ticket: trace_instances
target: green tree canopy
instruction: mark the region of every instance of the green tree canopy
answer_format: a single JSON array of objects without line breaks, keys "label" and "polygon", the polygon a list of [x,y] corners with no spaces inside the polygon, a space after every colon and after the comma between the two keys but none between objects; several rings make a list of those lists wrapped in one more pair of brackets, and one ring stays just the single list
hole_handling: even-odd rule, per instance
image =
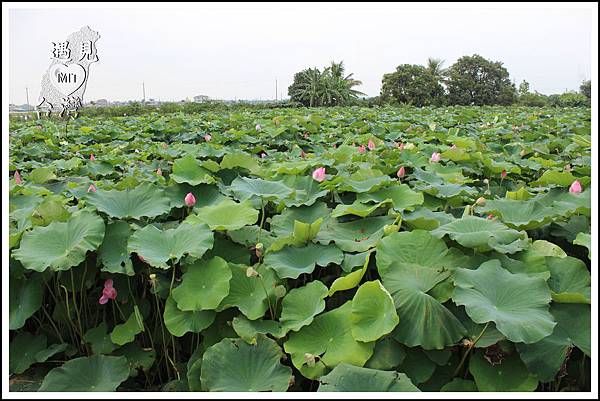
[{"label": "green tree canopy", "polygon": [[428,68],[418,65],[404,64],[397,67],[395,72],[384,74],[382,82],[381,96],[384,101],[393,101],[420,106],[436,105],[441,103],[444,95],[444,89],[440,83],[441,75],[441,64],[438,60],[434,60],[437,64],[430,59]]},{"label": "green tree canopy", "polygon": [[508,72],[501,62],[493,62],[476,54],[472,56],[464,56],[457,60],[448,70],[447,88],[449,101],[452,104],[463,105],[491,105],[495,104],[506,105],[512,104],[516,96],[516,90],[514,84],[510,81]]}]

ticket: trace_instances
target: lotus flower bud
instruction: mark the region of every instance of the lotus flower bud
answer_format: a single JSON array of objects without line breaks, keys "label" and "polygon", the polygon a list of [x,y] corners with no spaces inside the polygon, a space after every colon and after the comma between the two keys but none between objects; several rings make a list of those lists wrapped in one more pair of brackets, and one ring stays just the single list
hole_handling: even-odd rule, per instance
[{"label": "lotus flower bud", "polygon": [[488,185],[489,183],[489,181],[486,177],[483,181],[484,184]]},{"label": "lotus flower bud", "polygon": [[371,139],[369,139],[368,144],[368,148],[369,150],[373,150],[377,147],[376,146],[373,140]]},{"label": "lotus flower bud", "polygon": [[401,179],[402,178],[405,176],[405,169],[402,165],[402,168],[401,166],[397,172],[397,177]]},{"label": "lotus flower bud", "polygon": [[262,257],[264,249],[264,247],[262,243],[257,243],[255,246],[255,253],[258,258]]},{"label": "lotus flower bud", "polygon": [[452,144],[451,148],[452,150],[456,150],[457,148],[458,147],[454,144]]},{"label": "lotus flower bud", "polygon": [[158,168],[156,171],[156,173],[158,176],[162,176],[162,172],[161,168]]},{"label": "lotus flower bud", "polygon": [[401,152],[405,147],[404,143],[400,143],[398,144],[397,145],[398,148]]},{"label": "lotus flower bud", "polygon": [[315,366],[317,358],[318,358],[316,355],[308,353],[305,353],[304,356],[305,363],[306,363],[308,367],[312,367]]},{"label": "lotus flower bud", "polygon": [[23,181],[18,171],[19,170],[15,171],[14,176],[15,184],[20,185],[24,182]]},{"label": "lotus flower bud", "polygon": [[282,298],[286,295],[287,291],[284,285],[279,285],[275,287],[273,291],[276,298]]},{"label": "lotus flower bud", "polygon": [[87,190],[88,194],[90,192],[95,192],[97,191],[94,185],[92,184],[91,183]]},{"label": "lotus flower bud", "polygon": [[313,179],[319,182],[323,182],[324,181],[326,177],[326,171],[325,167],[319,167],[321,168],[317,168],[312,174]]},{"label": "lotus flower bud", "polygon": [[94,161],[95,159],[95,158],[94,154],[90,154],[89,160]]},{"label": "lotus flower bud", "polygon": [[364,145],[360,145],[362,146],[359,146],[358,151],[359,153],[364,154],[366,151],[366,149]]},{"label": "lotus flower bud", "polygon": [[260,131],[262,128],[262,126],[260,124],[256,124],[255,129],[256,131]]},{"label": "lotus flower bud", "polygon": [[568,164],[564,167],[564,171],[568,172],[572,171],[572,166],[569,164]]},{"label": "lotus flower bud", "polygon": [[488,220],[490,220],[494,218],[493,214],[488,214],[487,217]]},{"label": "lotus flower bud", "polygon": [[186,206],[189,207],[193,207],[195,204],[196,203],[196,199],[194,195],[190,192],[185,196],[184,201]]},{"label": "lotus flower bud", "polygon": [[569,192],[572,193],[580,193],[582,192],[582,188],[581,183],[577,180],[575,180],[571,185],[569,189]]},{"label": "lotus flower bud", "polygon": [[507,172],[504,168],[501,173],[501,177],[502,179],[506,178],[507,174]]},{"label": "lotus flower bud", "polygon": [[431,162],[439,162],[441,158],[441,157],[440,153],[436,152],[433,152],[430,159]]},{"label": "lotus flower bud", "polygon": [[213,137],[209,134],[205,134],[207,135],[204,135],[204,139],[206,142],[210,142],[212,138]]}]

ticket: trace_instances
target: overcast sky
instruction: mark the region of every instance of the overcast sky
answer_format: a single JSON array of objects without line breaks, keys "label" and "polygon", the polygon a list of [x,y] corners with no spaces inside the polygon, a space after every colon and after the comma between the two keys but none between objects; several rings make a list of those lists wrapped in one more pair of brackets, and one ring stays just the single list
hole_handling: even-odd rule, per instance
[{"label": "overcast sky", "polygon": [[146,98],[178,100],[200,94],[222,99],[273,99],[275,95],[275,79],[278,78],[279,91],[285,98],[295,72],[308,67],[321,67],[333,60],[343,60],[348,70],[364,83],[359,89],[370,96],[378,95],[383,74],[394,70],[397,65],[407,63],[423,64],[429,56],[445,59],[447,67],[464,55],[478,54],[496,61],[502,61],[517,84],[525,78],[532,89],[547,94],[577,89],[582,80],[591,78],[592,11],[583,9],[414,9],[345,6],[341,4],[322,6],[314,4],[310,6],[269,6],[254,10],[242,4],[237,8],[179,9],[11,9],[9,32],[10,103],[25,103],[25,87],[29,87],[30,103],[34,103],[39,94],[41,77],[49,64],[53,41],[64,41],[68,35],[86,25],[101,33],[97,45],[100,62],[91,65],[85,99],[129,100],[142,98],[142,80],[146,87]]}]

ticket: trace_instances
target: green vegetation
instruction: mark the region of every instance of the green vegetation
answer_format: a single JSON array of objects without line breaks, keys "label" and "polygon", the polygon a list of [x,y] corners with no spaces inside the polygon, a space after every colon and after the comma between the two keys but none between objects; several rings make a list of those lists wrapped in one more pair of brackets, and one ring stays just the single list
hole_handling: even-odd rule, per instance
[{"label": "green vegetation", "polygon": [[[10,123],[9,198],[9,366],[12,391],[591,391],[591,114],[588,108],[501,106],[420,108],[388,107],[225,109],[169,113],[160,110],[118,117],[82,117],[74,121],[16,120]],[[394,82],[407,82],[406,77],[442,76],[441,64],[433,59],[429,68],[402,67],[388,77],[391,98],[395,96]],[[482,64],[495,70],[494,81],[510,88],[501,65],[468,58],[448,71],[449,78]],[[488,92],[485,82],[470,96],[454,81],[453,96],[485,104],[505,91]],[[325,70],[339,84],[331,93],[348,90],[357,82],[333,65]],[[310,102],[338,102],[343,97],[320,95],[301,99]],[[429,94],[414,93],[419,99],[430,99]],[[519,98],[530,92],[524,84]]]}]

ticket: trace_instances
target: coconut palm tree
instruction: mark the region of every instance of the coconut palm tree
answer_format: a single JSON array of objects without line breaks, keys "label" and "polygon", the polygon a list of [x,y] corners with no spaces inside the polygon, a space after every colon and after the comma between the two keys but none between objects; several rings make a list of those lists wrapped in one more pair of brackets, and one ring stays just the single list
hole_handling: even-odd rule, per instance
[{"label": "coconut palm tree", "polygon": [[438,59],[430,57],[429,57],[427,61],[427,65],[426,67],[429,72],[434,76],[440,78],[444,75],[445,69],[442,67],[445,61],[445,60]]}]

